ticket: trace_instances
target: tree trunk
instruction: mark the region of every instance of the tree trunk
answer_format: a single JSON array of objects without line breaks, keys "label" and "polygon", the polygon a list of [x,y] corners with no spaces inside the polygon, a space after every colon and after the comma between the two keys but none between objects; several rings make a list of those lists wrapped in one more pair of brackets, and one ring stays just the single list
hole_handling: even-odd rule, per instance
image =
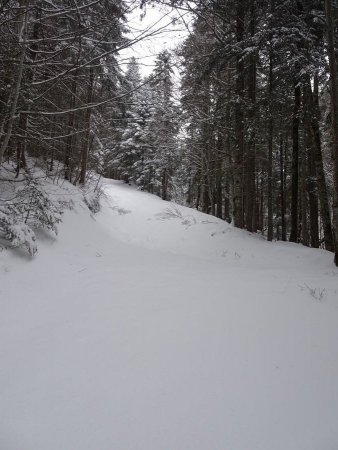
[{"label": "tree trunk", "polygon": [[285,175],[284,152],[284,146],[282,133],[281,132],[280,139],[280,146],[279,144],[280,150],[280,193],[281,215],[281,237],[282,241],[286,241],[286,231],[285,210],[286,212],[285,203]]},{"label": "tree trunk", "polygon": [[222,159],[221,155],[223,147],[223,140],[222,135],[220,131],[218,131],[217,143],[216,152],[217,150],[216,159],[216,178],[215,183],[216,181],[215,192],[215,200],[214,202],[216,206],[216,216],[219,218],[223,218],[223,211],[222,192],[223,170]]},{"label": "tree trunk", "polygon": [[270,57],[269,92],[269,96],[270,106],[268,126],[268,225],[267,240],[272,242],[273,236],[273,194],[272,187],[273,165],[273,129],[272,106],[272,65]]},{"label": "tree trunk", "polygon": [[75,72],[73,80],[72,79],[71,89],[70,110],[67,129],[68,129],[68,135],[66,141],[65,156],[64,160],[65,172],[65,180],[71,181],[72,176],[71,161],[73,149],[73,136],[75,120],[75,112],[74,110],[76,101],[77,89],[77,72]]},{"label": "tree trunk", "polygon": [[311,246],[315,248],[319,248],[319,226],[318,224],[319,220],[317,179],[315,161],[315,146],[313,145],[311,121],[311,117],[315,112],[312,103],[312,96],[310,78],[308,78],[304,90],[304,95],[305,115],[304,119],[305,125],[305,144],[307,165],[306,168],[306,190],[309,200],[309,212],[310,238]]},{"label": "tree trunk", "polygon": [[300,87],[298,83],[298,78],[297,76],[295,81],[294,96],[294,110],[293,115],[292,136],[293,140],[292,161],[292,185],[291,189],[292,193],[291,206],[291,227],[290,242],[298,242],[298,206],[299,162],[299,115],[301,95],[301,91]]},{"label": "tree trunk", "polygon": [[[232,149],[230,132],[227,130],[225,141],[225,168],[224,172],[225,182],[224,191],[225,189],[224,208],[224,217],[226,221],[231,222],[231,217],[232,213],[231,208],[231,194],[233,186],[232,185],[233,178],[232,175]],[[231,119],[230,101],[232,93],[228,88],[226,94],[225,119],[226,124],[230,123]],[[226,72],[227,82],[230,87],[231,71],[230,66],[228,66]]]},{"label": "tree trunk", "polygon": [[[248,88],[249,106],[248,117],[250,129],[250,133],[247,151],[246,172],[246,226],[247,230],[251,232],[254,231],[254,218],[255,214],[254,210],[255,204],[255,187],[256,155],[255,156],[256,148],[256,132],[255,128],[256,102],[256,54],[251,54],[249,58],[248,79]],[[250,23],[249,27],[250,35],[253,38],[255,34],[256,22],[256,17],[255,2],[252,0],[250,14]]]},{"label": "tree trunk", "polygon": [[300,187],[301,187],[300,191],[301,209],[300,213],[301,233],[301,241],[303,245],[308,246],[310,241],[309,237],[308,222],[308,206],[307,193],[308,163],[308,159],[306,151],[306,148],[302,148],[300,160],[301,162],[300,172],[301,178]]},{"label": "tree trunk", "polygon": [[332,0],[325,0],[325,5],[327,28],[328,52],[330,75],[331,114],[332,154],[333,161],[334,183],[333,217],[333,231],[334,241],[335,263],[338,267],[338,91],[337,68],[335,33],[335,28],[333,16],[334,12],[332,5]]},{"label": "tree trunk", "polygon": [[[91,118],[92,108],[88,108],[86,111],[85,124],[86,129],[85,136],[85,140],[82,147],[81,164],[80,178],[79,181],[81,185],[85,183],[87,168],[89,150],[90,146],[91,126]],[[87,99],[87,103],[91,105],[93,98],[94,76],[93,67],[90,67],[89,78],[88,92]]]},{"label": "tree trunk", "polygon": [[24,10],[20,16],[18,27],[18,39],[21,47],[19,63],[17,71],[16,81],[14,89],[12,102],[11,106],[5,135],[2,143],[0,149],[0,167],[1,167],[3,160],[4,155],[7,149],[12,133],[13,126],[15,121],[17,108],[20,92],[21,87],[24,68],[24,64],[26,55],[27,39],[26,33],[27,29],[29,0],[20,0],[19,6]]},{"label": "tree trunk", "polygon": [[168,172],[166,168],[164,168],[162,174],[162,179],[161,196],[162,200],[167,200],[168,198]]},{"label": "tree trunk", "polygon": [[[270,38],[269,61],[269,78],[268,87],[269,109],[268,132],[268,223],[267,240],[272,242],[273,236],[273,187],[272,183],[273,171],[273,134],[274,130],[273,111],[273,82],[274,84],[273,75],[273,56],[272,43],[273,35],[271,31]],[[271,21],[273,20],[274,16],[275,4],[274,0],[270,0],[271,17]],[[271,23],[271,29],[273,24]]]},{"label": "tree trunk", "polygon": [[235,137],[236,145],[234,159],[233,186],[233,206],[234,224],[236,227],[243,228],[244,224],[243,209],[243,167],[244,145],[244,116],[243,112],[244,90],[244,63],[241,51],[244,35],[245,4],[245,0],[237,0],[236,34],[236,38],[238,45],[236,60],[236,93],[235,118]]},{"label": "tree trunk", "polygon": [[27,119],[27,115],[21,113],[19,119],[19,129],[20,137],[18,138],[17,147],[17,161],[16,174],[16,178],[19,176],[21,167],[22,168],[26,168],[26,160],[25,156],[26,142]]},{"label": "tree trunk", "polygon": [[329,202],[323,162],[322,156],[321,139],[319,125],[319,112],[318,77],[315,77],[314,82],[314,94],[310,96],[312,112],[311,117],[313,147],[314,151],[314,162],[317,180],[318,182],[318,190],[320,205],[320,211],[323,227],[325,249],[334,252],[333,234],[331,222]]}]

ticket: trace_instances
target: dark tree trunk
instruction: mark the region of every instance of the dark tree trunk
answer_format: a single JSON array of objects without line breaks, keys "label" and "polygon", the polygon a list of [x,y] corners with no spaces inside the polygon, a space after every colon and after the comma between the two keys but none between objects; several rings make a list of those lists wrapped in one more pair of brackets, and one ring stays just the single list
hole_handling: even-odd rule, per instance
[{"label": "dark tree trunk", "polygon": [[216,209],[215,213],[218,218],[223,218],[223,212],[222,189],[222,178],[223,171],[221,154],[223,149],[223,141],[221,132],[218,132],[217,144],[216,167],[216,178],[215,195],[214,204],[216,205]]},{"label": "dark tree trunk", "polygon": [[285,175],[284,152],[283,137],[281,133],[280,138],[280,173],[280,189],[281,223],[281,237],[282,241],[286,241],[286,227],[285,214],[286,210],[285,205]]},{"label": "dark tree trunk", "polygon": [[72,81],[71,86],[71,94],[69,110],[70,109],[67,126],[68,134],[66,140],[65,155],[64,159],[65,173],[65,179],[71,182],[72,172],[71,165],[71,161],[73,149],[73,136],[75,120],[75,112],[74,110],[76,102],[77,88],[77,72],[76,72]]},{"label": "dark tree trunk", "polygon": [[196,175],[195,183],[192,184],[195,184],[197,180],[197,189],[196,198],[195,209],[199,210],[200,205],[201,193],[201,186],[202,182],[201,175],[201,170],[199,170]]},{"label": "dark tree trunk", "polygon": [[27,120],[27,115],[21,113],[19,119],[19,130],[20,137],[18,138],[17,147],[17,161],[16,174],[16,178],[18,177],[22,168],[26,168],[26,156],[25,158],[26,142]]},{"label": "dark tree trunk", "polygon": [[[231,220],[231,204],[230,200],[231,196],[230,193],[233,186],[232,186],[231,182],[233,181],[232,172],[232,147],[231,142],[230,133],[231,132],[227,131],[225,141],[225,167],[224,174],[225,182],[224,188],[225,192],[224,205],[224,217],[230,224]],[[226,97],[225,116],[225,123],[228,124],[231,122],[231,116],[230,105],[231,93],[230,89],[227,89]],[[229,66],[226,71],[227,77],[227,81],[230,87],[231,72]]]},{"label": "dark tree trunk", "polygon": [[330,75],[331,114],[332,146],[333,169],[334,175],[334,189],[333,212],[333,233],[334,241],[335,263],[338,267],[338,96],[337,63],[335,35],[334,13],[334,9],[332,5],[332,0],[325,0],[325,5],[327,28],[328,51]]},{"label": "dark tree trunk", "polygon": [[307,155],[306,148],[302,148],[301,156],[300,160],[301,162],[300,168],[301,180],[300,186],[301,184],[301,209],[300,213],[301,235],[301,241],[303,245],[308,246],[310,241],[309,237],[308,220],[308,204],[307,193],[308,163],[308,159]]},{"label": "dark tree trunk", "polygon": [[305,141],[307,165],[306,170],[306,190],[309,200],[309,214],[310,238],[311,246],[315,248],[319,248],[319,224],[318,226],[319,219],[317,177],[315,163],[315,146],[313,145],[311,121],[311,115],[314,114],[314,110],[312,106],[312,96],[310,79],[308,79],[304,89],[304,95],[305,115],[304,119],[305,125]]},{"label": "dark tree trunk", "polygon": [[292,135],[293,142],[292,155],[292,180],[291,193],[292,197],[291,202],[291,227],[290,242],[298,242],[298,218],[299,210],[298,206],[299,176],[299,116],[301,96],[301,91],[300,87],[298,83],[298,76],[295,81],[294,96],[294,110],[293,114]]},{"label": "dark tree trunk", "polygon": [[[250,129],[250,133],[247,151],[246,172],[246,227],[248,231],[254,231],[254,219],[255,195],[256,197],[255,188],[255,172],[256,158],[255,154],[256,150],[256,142],[255,144],[256,136],[255,128],[256,100],[256,54],[251,54],[249,58],[248,79],[248,91],[249,103],[248,118]],[[255,34],[256,22],[255,2],[252,0],[250,14],[250,23],[249,28],[250,36],[253,38]]]},{"label": "dark tree trunk", "polygon": [[273,236],[273,182],[272,184],[273,178],[273,170],[272,172],[273,166],[273,121],[271,117],[269,120],[269,127],[268,150],[268,223],[267,240],[272,242]]},{"label": "dark tree trunk", "polygon": [[311,102],[311,107],[313,111],[311,115],[313,147],[314,151],[313,158],[314,156],[314,163],[318,185],[318,190],[320,205],[320,211],[323,227],[325,249],[329,251],[334,251],[333,237],[328,196],[327,187],[325,176],[322,154],[320,130],[319,127],[319,121],[318,78],[315,76],[314,85],[314,92],[313,97],[311,92],[308,94],[311,94],[309,98]]},{"label": "dark tree trunk", "polygon": [[[22,12],[19,16],[17,27],[17,37],[21,43],[20,48],[20,53],[17,70],[15,74],[16,80],[13,89],[13,96],[9,113],[8,121],[6,125],[6,131],[2,143],[0,140],[0,167],[1,167],[5,153],[11,139],[13,127],[17,116],[17,107],[23,80],[24,69],[26,56],[27,40],[26,32],[27,34],[28,13],[30,4],[29,0],[20,0],[19,5]],[[0,137],[3,131],[1,128]],[[5,125],[2,122],[2,127]]]},{"label": "dark tree trunk", "polygon": [[[89,150],[90,146],[91,126],[91,118],[92,108],[88,108],[86,111],[85,122],[85,126],[86,130],[85,135],[85,139],[82,145],[81,166],[80,175],[80,179],[79,181],[81,185],[85,183],[87,168]],[[88,87],[87,104],[91,104],[93,100],[94,76],[94,71],[91,66],[89,74],[89,83]]]},{"label": "dark tree trunk", "polygon": [[[270,41],[269,62],[269,82],[268,86],[269,108],[268,135],[268,223],[267,240],[272,242],[273,236],[273,179],[273,135],[274,131],[273,110],[273,54],[272,45]],[[273,17],[275,6],[274,0],[270,0],[271,16],[271,20],[273,20]],[[271,32],[270,40],[272,41],[273,36]]]},{"label": "dark tree trunk", "polygon": [[243,167],[244,145],[244,116],[243,111],[244,89],[244,62],[241,50],[243,42],[244,34],[245,6],[245,0],[237,0],[236,34],[236,38],[238,45],[236,60],[236,94],[235,117],[235,141],[236,143],[234,159],[233,186],[233,206],[234,224],[236,227],[243,228],[244,224],[243,209]]},{"label": "dark tree trunk", "polygon": [[163,169],[162,176],[161,198],[164,200],[167,200],[168,198],[168,173],[167,169]]}]

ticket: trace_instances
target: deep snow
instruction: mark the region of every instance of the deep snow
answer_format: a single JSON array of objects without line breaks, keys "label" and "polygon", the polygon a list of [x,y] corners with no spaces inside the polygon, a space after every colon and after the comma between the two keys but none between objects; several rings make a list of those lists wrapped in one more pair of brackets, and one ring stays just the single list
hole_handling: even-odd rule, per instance
[{"label": "deep snow", "polygon": [[338,273],[332,262],[332,254],[292,244],[268,243],[261,238],[236,229],[213,217],[167,202],[123,184],[106,180],[102,211],[93,218],[78,195],[74,210],[66,213],[57,239],[46,233],[39,233],[39,255],[33,259],[26,258],[20,251],[0,252],[0,450],[338,450]]}]

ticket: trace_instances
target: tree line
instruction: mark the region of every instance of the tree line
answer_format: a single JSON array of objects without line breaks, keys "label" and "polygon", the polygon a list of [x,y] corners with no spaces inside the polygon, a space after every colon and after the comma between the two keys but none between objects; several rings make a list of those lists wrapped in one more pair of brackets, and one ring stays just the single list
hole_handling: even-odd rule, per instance
[{"label": "tree line", "polygon": [[[132,183],[165,199],[172,199],[233,222],[235,226],[265,235],[268,240],[279,239],[333,251],[338,265],[338,142],[337,5],[334,0],[198,0],[191,2],[168,0],[167,5],[176,10],[177,17],[192,17],[188,36],[173,55],[164,50],[158,55],[152,75],[142,78],[137,60],[132,58],[126,71],[120,70],[118,51],[134,43],[125,38],[127,4],[120,0],[56,0],[52,3],[46,0],[6,0],[0,7],[0,161],[2,178],[11,163],[13,178],[27,174],[27,156],[39,158],[47,170],[75,184],[84,184],[89,170]],[[173,77],[173,65],[178,65],[181,75],[179,100]],[[147,33],[142,31],[136,41]],[[139,3],[146,7],[147,0]]]},{"label": "tree line", "polygon": [[[138,73],[136,60],[132,60],[126,74],[121,68],[119,53],[139,41],[160,32],[160,28],[147,27],[129,38],[126,17],[137,5],[120,0],[54,0],[4,0],[0,7],[0,237],[9,240],[13,246],[24,245],[32,255],[36,250],[34,227],[42,226],[54,230],[60,219],[61,208],[51,202],[32,169],[33,160],[53,181],[66,180],[74,184],[84,185],[91,170],[107,176],[113,175],[136,181],[137,164],[147,166],[149,174],[144,179],[144,188],[157,193],[160,188],[165,199],[168,182],[168,176],[160,165],[159,159],[170,156],[157,154],[154,169],[150,168],[149,157],[141,163],[136,161],[143,151],[142,123],[146,99],[141,88],[146,83]],[[160,115],[161,92],[154,81],[165,69],[163,65],[148,81],[153,103],[158,103],[151,113],[153,118]],[[175,129],[174,121],[169,118],[163,127]],[[137,180],[140,183],[141,170],[140,168]],[[158,138],[155,146],[162,147]]]},{"label": "tree line", "polygon": [[235,226],[263,234],[271,241],[277,238],[335,252],[335,261],[338,266],[338,197],[337,82],[337,29],[337,2],[330,0],[212,0],[191,2],[175,1],[171,3],[182,11],[188,10],[195,19],[189,36],[178,51],[182,66],[182,105],[186,128],[181,177],[184,181],[187,204],[227,220],[233,220]]}]

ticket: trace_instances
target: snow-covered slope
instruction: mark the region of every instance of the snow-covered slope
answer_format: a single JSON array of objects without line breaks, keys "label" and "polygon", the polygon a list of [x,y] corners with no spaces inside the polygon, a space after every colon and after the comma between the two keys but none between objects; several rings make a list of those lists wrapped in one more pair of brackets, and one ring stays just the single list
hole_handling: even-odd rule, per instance
[{"label": "snow-covered slope", "polygon": [[0,450],[337,450],[338,443],[338,275],[329,253],[290,244],[272,244],[234,228],[215,218],[169,203],[120,183],[106,181],[102,211],[93,218],[78,198],[75,209],[66,213],[57,239],[40,233],[39,255],[32,260],[24,259],[21,252],[0,252]]}]

